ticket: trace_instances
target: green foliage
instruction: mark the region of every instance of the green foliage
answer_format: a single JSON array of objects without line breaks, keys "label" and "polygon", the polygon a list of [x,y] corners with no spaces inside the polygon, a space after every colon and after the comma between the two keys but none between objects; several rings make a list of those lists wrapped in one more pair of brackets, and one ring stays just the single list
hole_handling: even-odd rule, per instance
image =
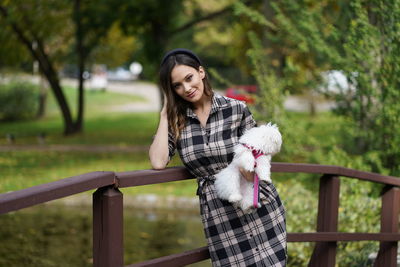
[{"label": "green foliage", "polygon": [[[334,165],[367,171],[371,171],[371,167],[362,156],[351,156],[339,146],[341,129],[345,121],[341,118],[328,113],[319,113],[311,119],[307,119],[299,114],[289,113],[280,128],[284,140],[281,152],[275,157],[273,161],[293,162],[303,162],[327,165]],[[342,177],[340,189],[339,232],[379,232],[379,224],[380,200],[379,194],[382,189],[380,184],[364,182],[353,179]],[[277,187],[287,210],[287,224],[289,232],[314,232],[316,225],[318,190],[318,175],[296,174],[282,176],[274,173],[273,180],[277,182]],[[344,242],[339,244],[338,254],[336,259],[340,266],[363,266],[370,253],[377,251],[378,244],[374,242]],[[313,244],[308,244],[297,243],[288,245],[289,259],[289,264],[295,266],[306,266],[313,249]]]},{"label": "green foliage", "polygon": [[377,172],[386,172],[387,169],[391,175],[399,175],[400,145],[400,107],[398,103],[399,91],[399,72],[400,44],[399,40],[400,30],[398,23],[400,15],[400,6],[398,2],[382,0],[368,1],[364,0],[342,1],[287,1],[274,2],[272,6],[275,13],[273,21],[277,27],[277,32],[265,34],[272,43],[280,43],[285,60],[283,71],[286,88],[291,91],[298,91],[305,88],[310,88],[314,90],[321,85],[321,73],[326,70],[333,69],[341,70],[346,77],[350,87],[335,95],[338,107],[337,112],[349,119],[344,130],[349,136],[337,142],[350,155],[361,155],[365,164],[372,166],[371,170]]},{"label": "green foliage", "polygon": [[91,63],[100,64],[106,64],[108,68],[115,68],[126,64],[135,50],[137,45],[137,40],[132,36],[127,36],[123,34],[120,27],[118,23],[114,23],[111,27],[106,35],[100,39],[98,46],[94,48],[90,59]]},{"label": "green foliage", "polygon": [[7,67],[22,67],[29,62],[29,67],[31,67],[32,61],[28,52],[18,41],[15,35],[11,31],[8,26],[2,24],[0,19],[0,24],[2,28],[0,32],[0,54],[2,55],[0,58],[0,69],[3,69]]},{"label": "green foliage", "polygon": [[263,26],[268,27],[276,31],[276,27],[272,22],[268,21],[266,17],[256,10],[253,9],[247,6],[243,3],[239,1],[234,4],[234,15],[239,16],[239,15],[243,15],[249,18],[252,22]]},{"label": "green foliage", "polygon": [[353,152],[359,154],[369,154],[366,160],[371,162],[374,171],[379,171],[382,167],[388,169],[391,175],[400,175],[400,168],[398,163],[400,159],[400,106],[399,102],[400,70],[398,63],[400,59],[400,27],[398,23],[400,16],[400,4],[396,1],[373,1],[369,3],[365,1],[353,0],[351,7],[354,15],[349,24],[349,28],[344,43],[344,54],[347,60],[341,65],[352,89],[343,92],[338,97],[339,106],[338,113],[351,118],[352,136],[355,144]]},{"label": "green foliage", "polygon": [[259,116],[265,120],[267,117],[269,121],[277,122],[281,122],[284,116],[283,107],[284,100],[286,95],[284,89],[283,84],[275,74],[273,69],[266,63],[270,62],[270,58],[264,51],[261,42],[254,32],[250,32],[249,37],[252,47],[248,50],[247,54],[249,57],[253,66],[253,74],[257,82],[259,90],[257,100]]},{"label": "green foliage", "polygon": [[159,66],[160,60],[167,47],[173,31],[175,30],[182,21],[183,1],[176,0],[170,1],[144,0],[139,1],[124,1],[119,8],[123,11],[120,15],[121,26],[125,33],[137,36],[138,40],[138,49],[134,55],[135,60],[146,66],[143,70],[144,77],[149,80],[155,80]]},{"label": "green foliage", "polygon": [[[0,16],[0,23],[1,27],[4,31],[0,36],[0,50],[10,48],[9,38],[14,42],[15,48],[19,51],[23,52],[24,58],[12,56],[14,52],[1,54],[6,58],[8,63],[18,63],[13,60],[27,60],[28,49],[15,33],[11,25],[17,25],[29,42],[32,42],[32,49],[35,45],[34,42],[41,42],[41,45],[46,45],[46,51],[55,62],[59,63],[68,47],[71,43],[70,39],[73,35],[70,22],[68,19],[72,11],[71,5],[66,1],[39,1],[29,0],[25,1],[17,0],[15,1],[2,1],[0,7],[7,9],[7,17]],[[20,43],[15,45],[15,41]]]},{"label": "green foliage", "polygon": [[15,81],[10,83],[4,84],[0,84],[0,121],[14,121],[18,120],[31,119],[35,118],[37,112],[39,97],[39,93],[38,88],[36,85],[26,82],[17,82]]}]

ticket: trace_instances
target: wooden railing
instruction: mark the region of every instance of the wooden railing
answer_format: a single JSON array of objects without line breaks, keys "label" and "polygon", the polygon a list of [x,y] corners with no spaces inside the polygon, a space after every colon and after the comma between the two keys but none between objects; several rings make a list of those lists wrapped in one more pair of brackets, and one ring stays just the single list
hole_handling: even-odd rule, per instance
[{"label": "wooden railing", "polygon": [[[398,231],[400,202],[400,182],[399,178],[334,166],[303,164],[272,163],[272,172],[294,172],[322,174],[320,181],[317,226],[316,233],[288,233],[288,242],[316,242],[316,244],[308,266],[315,266],[334,267],[337,245],[337,241],[380,241],[379,251],[374,266],[391,267],[396,266],[398,241],[400,240],[400,235]],[[116,173],[112,172],[94,172],[72,177],[14,192],[0,194],[0,214],[6,213],[97,188],[93,195],[93,266],[101,266],[114,267],[123,266],[123,197],[118,188],[154,184],[194,178],[182,167],[173,167],[161,171],[151,170],[146,170]],[[385,185],[382,195],[381,220],[381,233],[338,233],[338,217],[340,182],[340,177],[348,177],[378,183]],[[128,266],[182,266],[208,259],[209,255],[207,247],[204,247],[181,253],[167,256]]]}]

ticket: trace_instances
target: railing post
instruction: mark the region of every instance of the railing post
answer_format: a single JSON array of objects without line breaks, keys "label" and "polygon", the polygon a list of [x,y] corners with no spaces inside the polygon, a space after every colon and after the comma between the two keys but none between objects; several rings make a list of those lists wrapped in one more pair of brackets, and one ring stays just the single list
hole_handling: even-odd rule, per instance
[{"label": "railing post", "polygon": [[[396,187],[388,186],[384,188],[382,196],[381,219],[381,233],[398,233],[399,227],[398,225],[399,221],[400,199],[400,189]],[[374,266],[378,267],[382,266],[387,267],[393,267],[397,266],[397,249],[398,245],[397,242],[380,242],[380,248]]]},{"label": "railing post", "polygon": [[123,266],[123,195],[118,189],[111,186],[103,187],[96,190],[93,195],[93,266],[98,267],[118,267]]},{"label": "railing post", "polygon": [[[317,232],[337,232],[338,224],[339,193],[340,191],[340,180],[338,176],[324,174],[320,179],[320,181],[318,211],[317,226]],[[327,267],[335,267],[336,249],[337,245],[336,242],[317,242],[314,249],[312,256],[309,263],[309,267],[318,267],[322,266]]]}]

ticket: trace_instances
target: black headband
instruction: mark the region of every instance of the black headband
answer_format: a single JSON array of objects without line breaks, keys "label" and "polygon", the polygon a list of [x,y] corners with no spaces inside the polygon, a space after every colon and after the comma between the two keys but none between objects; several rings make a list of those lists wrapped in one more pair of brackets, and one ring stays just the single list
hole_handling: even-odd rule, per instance
[{"label": "black headband", "polygon": [[170,51],[165,54],[161,62],[161,66],[164,64],[168,57],[169,57],[173,55],[179,54],[183,54],[187,55],[198,62],[201,66],[202,65],[200,59],[191,51],[187,49],[182,48],[178,48]]}]

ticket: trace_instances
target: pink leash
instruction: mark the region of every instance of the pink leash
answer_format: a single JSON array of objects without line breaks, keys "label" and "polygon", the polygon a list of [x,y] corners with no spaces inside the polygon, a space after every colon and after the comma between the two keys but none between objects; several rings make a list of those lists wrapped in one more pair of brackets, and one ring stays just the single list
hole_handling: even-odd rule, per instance
[{"label": "pink leash", "polygon": [[[254,184],[253,189],[254,187],[253,196],[253,204],[254,208],[259,208],[261,204],[260,204],[259,185],[259,178],[256,172],[255,173],[254,180]],[[265,154],[263,154],[263,153],[257,150],[256,150],[249,146],[245,144],[242,145],[245,146],[245,147],[252,150],[253,157],[257,160],[257,158]],[[255,160],[254,167],[255,168],[257,167],[257,163]]]}]

